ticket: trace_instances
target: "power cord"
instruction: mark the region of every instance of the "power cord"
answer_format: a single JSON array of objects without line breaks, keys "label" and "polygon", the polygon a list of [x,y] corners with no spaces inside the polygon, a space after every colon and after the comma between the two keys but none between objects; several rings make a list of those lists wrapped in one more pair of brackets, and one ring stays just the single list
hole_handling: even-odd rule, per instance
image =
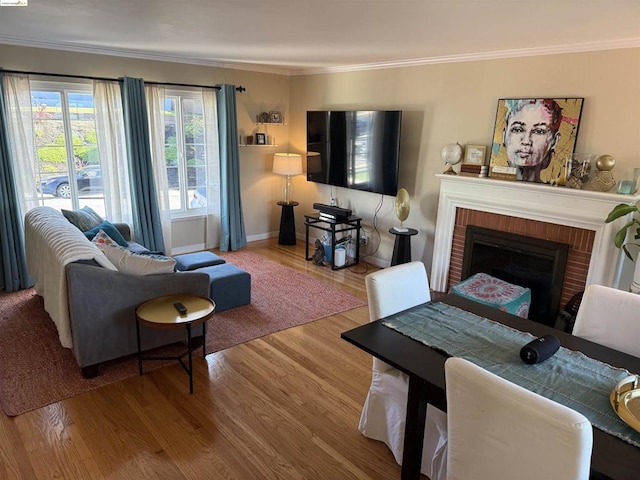
[{"label": "power cord", "polygon": [[[369,269],[369,262],[366,261],[367,257],[372,257],[379,249],[381,242],[381,236],[377,226],[378,220],[378,214],[384,203],[384,195],[381,195],[378,203],[374,211],[372,222],[372,230],[368,232],[363,226],[362,229],[369,237],[369,245],[373,242],[374,235],[377,240],[375,247],[370,253],[362,253],[362,247],[360,254],[359,263],[363,264],[365,267],[363,271],[356,271],[356,265],[350,268],[351,271],[358,274],[366,274]],[[360,243],[360,237],[356,240]]]}]

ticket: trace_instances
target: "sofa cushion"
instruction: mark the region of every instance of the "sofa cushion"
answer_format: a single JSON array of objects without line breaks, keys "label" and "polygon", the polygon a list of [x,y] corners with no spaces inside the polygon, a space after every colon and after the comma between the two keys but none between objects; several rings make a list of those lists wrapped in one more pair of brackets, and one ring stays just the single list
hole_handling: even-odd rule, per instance
[{"label": "sofa cushion", "polygon": [[78,210],[71,211],[62,209],[61,211],[65,218],[83,232],[91,229],[97,226],[105,220],[90,207],[86,206]]},{"label": "sofa cushion", "polygon": [[115,246],[104,245],[100,248],[106,256],[120,272],[140,276],[174,272],[176,263],[174,259],[169,257],[159,258],[155,258],[149,255],[139,255],[132,252],[123,247],[117,245]]},{"label": "sofa cushion", "polygon": [[128,243],[114,225],[105,219],[103,222],[96,226],[88,230],[83,232],[88,239],[92,240],[101,230],[119,245],[122,247],[128,247]]},{"label": "sofa cushion", "polygon": [[223,258],[209,251],[202,251],[187,254],[177,255],[173,257],[177,262],[176,269],[179,271],[189,271],[198,269],[204,267],[217,265],[226,263]]}]

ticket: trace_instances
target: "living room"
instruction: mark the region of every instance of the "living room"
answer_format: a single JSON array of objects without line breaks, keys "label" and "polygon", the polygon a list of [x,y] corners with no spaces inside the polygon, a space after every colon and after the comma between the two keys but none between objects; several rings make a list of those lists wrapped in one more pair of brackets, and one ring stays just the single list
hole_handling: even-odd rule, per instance
[{"label": "living room", "polygon": [[[157,82],[242,85],[247,91],[237,94],[238,127],[242,136],[256,133],[255,116],[264,111],[281,111],[286,121],[284,126],[267,126],[280,147],[240,147],[240,177],[247,240],[266,256],[282,257],[330,283],[336,283],[360,297],[365,297],[361,273],[320,271],[302,260],[301,248],[262,247],[277,236],[280,220],[281,178],[272,173],[273,152],[282,151],[306,153],[306,111],[316,109],[402,109],[403,115],[399,185],[410,191],[412,211],[405,224],[420,231],[412,240],[412,259],[422,261],[431,273],[440,181],[436,176],[447,169],[439,153],[444,144],[491,145],[498,99],[525,97],[584,97],[576,152],[612,155],[615,159],[614,178],[628,177],[640,163],[637,145],[640,121],[640,40],[609,42],[574,49],[550,48],[446,62],[436,62],[385,68],[289,73],[267,67],[251,70],[1,44],[0,67],[10,70],[111,77],[129,76]],[[79,478],[143,478],[145,474],[159,478],[224,478],[224,468],[231,468],[230,478],[250,478],[259,470],[268,478],[385,478],[381,472],[398,475],[399,471],[384,447],[358,438],[357,419],[370,374],[370,358],[337,339],[342,331],[369,320],[364,307],[320,325],[314,323],[303,333],[291,332],[269,344],[253,344],[238,352],[230,352],[198,371],[196,382],[220,382],[204,397],[189,404],[190,412],[150,392],[158,387],[179,404],[184,384],[183,372],[177,369],[148,376],[154,380],[137,385],[130,381],[100,394],[95,392],[67,404],[57,404],[11,423],[4,417],[0,425],[4,437],[16,441],[0,455],[6,478],[43,478],[48,460],[54,466],[60,450],[49,450],[49,444],[74,440],[71,468],[56,467],[59,472]],[[313,202],[328,203],[333,199],[361,216],[371,244],[369,262],[380,267],[390,264],[394,239],[388,230],[397,224],[393,198],[314,184],[301,175],[293,178],[297,236],[304,238],[303,213],[313,212]],[[214,423],[208,412],[219,407],[218,415],[231,417],[225,428],[239,427],[239,431],[204,434],[209,446],[191,445],[178,453],[180,467],[165,467],[166,444],[152,439],[155,435],[171,438],[179,429],[200,435]],[[184,218],[174,221],[172,244],[177,251],[195,251],[205,244],[202,218]],[[256,419],[257,435],[239,417],[268,415],[267,400],[300,407],[279,410],[277,419],[268,425],[281,437],[307,438],[297,450],[294,442],[263,444],[272,433]],[[306,371],[312,370],[311,379],[287,384],[293,389],[308,390],[301,399],[289,391],[266,398],[256,392],[269,376],[288,378]],[[87,448],[102,461],[84,460],[82,435],[107,437]],[[342,435],[353,440],[353,449],[339,453],[327,440]],[[132,412],[137,409],[153,411],[146,419],[159,424],[152,435]],[[319,418],[303,428],[296,418],[306,404]],[[119,448],[118,435],[126,436],[125,447],[133,449],[140,437],[149,443],[136,455]],[[310,406],[311,391],[320,394],[329,387],[333,400]],[[4,461],[31,463],[30,451],[42,457],[29,472]],[[240,446],[254,435],[260,439],[251,447],[264,449],[249,461],[250,452]],[[42,438],[35,433],[41,422],[53,424],[50,438]],[[234,396],[252,395],[251,402],[234,411]],[[213,367],[225,364],[224,357],[239,362],[220,372]],[[336,429],[314,437],[324,421]],[[335,385],[354,383],[352,389],[340,393]],[[330,373],[333,382],[321,383],[323,369]],[[343,407],[346,412],[333,418],[331,409]],[[111,430],[98,425],[104,420],[115,425]],[[314,354],[314,340],[326,344]],[[212,475],[208,464],[217,464],[221,469]],[[291,458],[303,459],[289,471]],[[235,374],[243,379],[236,385],[230,380]],[[151,456],[158,455],[147,463],[138,456]],[[292,357],[299,366],[289,370]],[[170,421],[178,411],[180,420]],[[335,442],[344,448],[344,439]],[[291,449],[281,454],[279,448]]]}]

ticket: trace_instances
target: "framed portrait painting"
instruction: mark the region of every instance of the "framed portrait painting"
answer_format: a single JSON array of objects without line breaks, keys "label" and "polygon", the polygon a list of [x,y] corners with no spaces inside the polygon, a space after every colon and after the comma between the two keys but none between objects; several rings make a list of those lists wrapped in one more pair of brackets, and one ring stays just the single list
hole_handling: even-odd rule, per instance
[{"label": "framed portrait painting", "polygon": [[517,99],[500,99],[498,103],[490,159],[489,176],[493,178],[527,181],[557,185],[564,185],[567,177],[566,159],[574,152],[584,98],[519,98]]}]

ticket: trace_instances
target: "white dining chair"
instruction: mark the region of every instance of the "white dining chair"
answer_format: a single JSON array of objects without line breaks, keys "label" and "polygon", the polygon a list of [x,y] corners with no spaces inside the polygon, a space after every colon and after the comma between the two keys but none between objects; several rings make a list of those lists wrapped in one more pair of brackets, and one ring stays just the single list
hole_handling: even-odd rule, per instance
[{"label": "white dining chair", "polygon": [[[372,381],[363,409],[358,429],[367,437],[384,442],[391,450],[398,464],[402,463],[406,411],[409,379],[405,374],[378,359],[373,358]],[[371,322],[429,301],[431,298],[426,270],[422,262],[415,261],[383,269],[368,275],[365,279]],[[427,475],[433,480],[444,479],[446,464],[446,414],[429,404],[427,412],[421,472]]]},{"label": "white dining chair", "polygon": [[585,480],[589,478],[593,436],[591,423],[581,414],[569,408],[505,380],[464,359],[452,357],[445,362],[448,430],[447,463],[447,480],[487,480],[506,479],[529,480],[551,479],[558,480]]},{"label": "white dining chair", "polygon": [[640,358],[640,295],[605,286],[592,284],[586,287],[585,291],[576,316],[572,334]]}]

